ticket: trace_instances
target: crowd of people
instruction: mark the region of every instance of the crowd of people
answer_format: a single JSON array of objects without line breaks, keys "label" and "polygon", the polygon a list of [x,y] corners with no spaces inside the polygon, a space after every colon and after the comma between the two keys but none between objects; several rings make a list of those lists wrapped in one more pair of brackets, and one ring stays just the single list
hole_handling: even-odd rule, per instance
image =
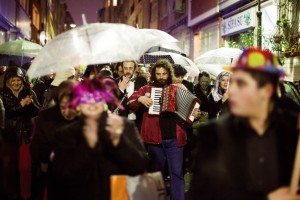
[{"label": "crowd of people", "polygon": [[[285,75],[281,69],[274,55],[267,51],[251,48],[244,51],[235,65],[223,71],[213,80],[208,72],[202,70],[194,82],[184,80],[187,72],[183,66],[171,63],[166,59],[159,60],[146,71],[143,66],[132,60],[118,63],[113,67],[105,65],[100,66],[88,66],[83,75],[74,67],[58,71],[55,75],[29,81],[23,68],[16,66],[9,66],[3,74],[0,103],[0,129],[1,133],[0,146],[0,199],[9,200],[29,199],[34,200],[58,200],[63,199],[82,200],[111,199],[110,178],[113,174],[134,176],[150,172],[160,171],[170,186],[167,193],[172,200],[194,199],[213,200],[239,200],[244,199],[267,200],[300,200],[300,195],[291,193],[288,187],[291,178],[299,131],[299,106],[291,99],[287,100],[282,98],[283,94],[279,92],[281,78]],[[179,123],[173,112],[163,112],[155,114],[148,112],[155,103],[151,94],[154,88],[173,88],[193,94],[201,102],[200,108],[192,110],[190,114],[194,119],[193,123]],[[187,171],[192,173],[191,188],[186,190],[184,175]],[[294,102],[293,109],[287,109],[284,102]],[[180,106],[189,106],[184,103]]]}]

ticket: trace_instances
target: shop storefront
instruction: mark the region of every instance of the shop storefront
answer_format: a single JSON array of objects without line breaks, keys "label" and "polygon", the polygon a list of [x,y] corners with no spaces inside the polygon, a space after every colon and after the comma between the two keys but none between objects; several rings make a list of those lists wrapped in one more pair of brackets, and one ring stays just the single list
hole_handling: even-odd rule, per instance
[{"label": "shop storefront", "polygon": [[[221,25],[221,35],[225,42],[225,46],[230,46],[230,43],[234,42],[237,43],[241,42],[241,34],[246,33],[248,34],[248,40],[253,39],[253,46],[256,46],[257,30],[257,5],[253,6],[255,7],[251,7],[243,11],[236,14],[230,16],[230,12],[225,18],[224,15]],[[276,24],[278,17],[277,12],[277,8],[270,0],[261,4],[262,20],[262,29],[261,27],[262,35],[262,48],[266,49],[267,48],[272,50],[270,42],[270,37],[275,34],[276,28]]]},{"label": "shop storefront", "polygon": [[[239,13],[223,19],[221,25],[221,34],[222,38],[224,38],[225,42],[225,46],[229,46],[229,43],[232,42],[239,43],[240,39],[240,34],[246,32],[250,30],[254,30],[255,27],[257,23],[256,9],[253,7]],[[253,36],[251,37],[254,37],[253,31]]]}]

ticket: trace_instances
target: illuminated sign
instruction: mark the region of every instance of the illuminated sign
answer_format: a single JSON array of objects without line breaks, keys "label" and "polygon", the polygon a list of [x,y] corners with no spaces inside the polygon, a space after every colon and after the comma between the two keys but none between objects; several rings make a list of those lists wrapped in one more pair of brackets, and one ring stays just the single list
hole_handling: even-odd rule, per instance
[{"label": "illuminated sign", "polygon": [[229,35],[244,30],[255,27],[256,18],[255,9],[256,8],[252,8],[235,15],[225,19],[222,21],[221,34],[223,36]]}]

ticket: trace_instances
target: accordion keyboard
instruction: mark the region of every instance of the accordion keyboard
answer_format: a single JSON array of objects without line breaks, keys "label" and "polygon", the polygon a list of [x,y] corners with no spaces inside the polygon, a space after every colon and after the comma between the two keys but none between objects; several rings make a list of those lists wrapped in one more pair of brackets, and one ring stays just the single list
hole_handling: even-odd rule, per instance
[{"label": "accordion keyboard", "polygon": [[161,106],[161,100],[162,96],[163,88],[151,88],[151,94],[150,98],[152,99],[153,103],[149,108],[149,112],[148,112],[149,114],[158,115],[160,114]]}]

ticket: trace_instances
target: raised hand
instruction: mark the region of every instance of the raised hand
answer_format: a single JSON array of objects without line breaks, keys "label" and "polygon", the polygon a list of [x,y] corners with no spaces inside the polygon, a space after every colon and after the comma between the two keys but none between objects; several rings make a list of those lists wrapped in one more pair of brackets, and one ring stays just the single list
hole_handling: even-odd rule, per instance
[{"label": "raised hand", "polygon": [[128,77],[123,77],[123,78],[122,82],[121,79],[118,84],[119,89],[123,91],[126,89],[129,84],[130,80],[130,78]]}]

